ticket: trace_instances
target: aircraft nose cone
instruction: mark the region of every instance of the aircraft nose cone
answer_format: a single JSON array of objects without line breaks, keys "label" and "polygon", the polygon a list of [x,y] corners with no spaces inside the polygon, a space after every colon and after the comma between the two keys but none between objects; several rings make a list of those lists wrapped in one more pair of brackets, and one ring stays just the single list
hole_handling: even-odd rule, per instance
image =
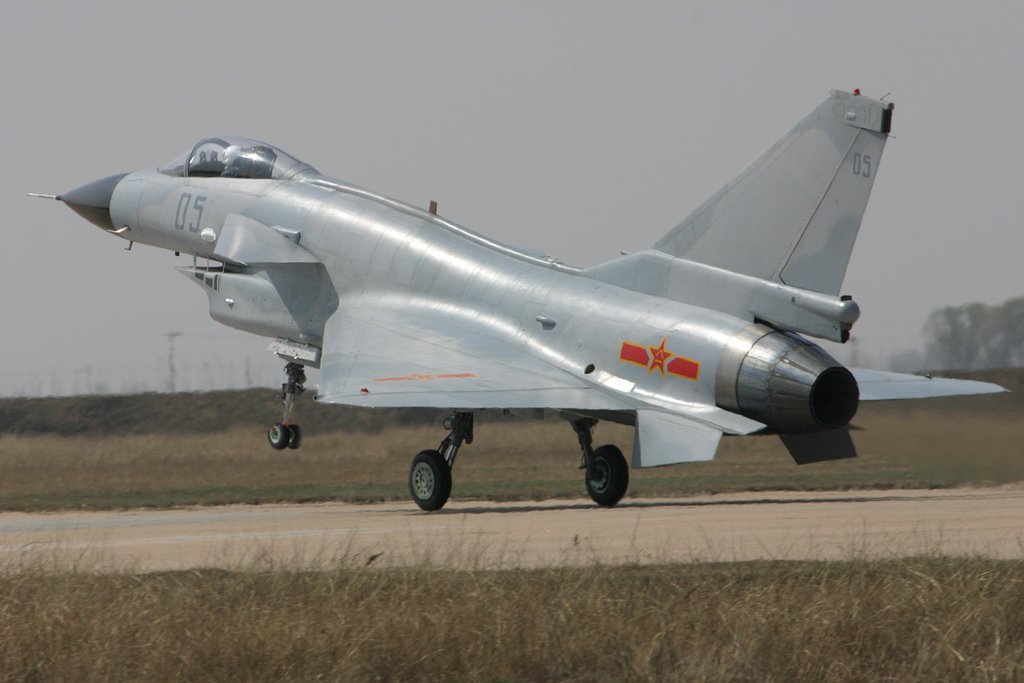
[{"label": "aircraft nose cone", "polygon": [[117,183],[128,174],[122,173],[97,180],[63,194],[57,197],[74,211],[87,220],[104,229],[114,229],[110,211],[110,201]]}]

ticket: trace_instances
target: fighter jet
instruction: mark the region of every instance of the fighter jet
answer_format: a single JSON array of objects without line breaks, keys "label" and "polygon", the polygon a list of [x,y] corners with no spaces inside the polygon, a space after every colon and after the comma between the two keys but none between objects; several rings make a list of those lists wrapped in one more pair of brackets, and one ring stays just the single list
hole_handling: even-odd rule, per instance
[{"label": "fighter jet", "polygon": [[1002,391],[997,385],[845,368],[808,337],[846,343],[860,310],[840,289],[893,119],[893,103],[836,90],[757,160],[649,248],[584,269],[496,242],[436,214],[326,176],[275,146],[239,137],[207,137],[163,167],[113,175],[54,197],[112,236],[193,256],[192,265],[178,269],[207,293],[211,317],[225,325],[273,339],[269,349],[286,361],[282,419],[267,432],[273,448],[298,448],[302,432],[292,419],[293,400],[304,388],[306,366],[321,369],[318,401],[354,406],[443,408],[451,411],[443,441],[413,457],[408,484],[413,501],[424,510],[439,510],[451,495],[453,465],[461,446],[473,442],[473,413],[488,409],[564,416],[578,436],[586,489],[597,505],[614,506],[627,491],[630,470],[619,447],[593,444],[593,429],[600,419],[635,426],[632,467],[650,467],[713,459],[722,435],[779,434],[798,463],[854,455],[847,427],[860,402]]}]

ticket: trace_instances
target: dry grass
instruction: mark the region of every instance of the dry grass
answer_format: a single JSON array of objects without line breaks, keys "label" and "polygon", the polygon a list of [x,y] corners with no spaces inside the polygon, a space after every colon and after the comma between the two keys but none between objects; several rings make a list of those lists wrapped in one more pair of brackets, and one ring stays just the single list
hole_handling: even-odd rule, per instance
[{"label": "dry grass", "polygon": [[339,569],[320,571],[199,571],[142,575],[111,575],[31,570],[0,575],[0,675],[6,680],[480,680],[595,681],[646,680],[866,681],[1019,680],[1024,674],[1024,565],[1020,562],[934,558],[883,562],[797,563],[602,567],[524,571],[470,571]]},{"label": "dry grass", "polygon": [[[203,435],[113,435],[108,437],[0,436],[0,508],[33,510],[82,507],[89,508],[340,499],[368,501],[407,497],[406,477],[410,460],[420,449],[436,447],[443,433],[436,427],[399,427],[377,434],[364,432],[309,434],[300,450],[273,451],[261,431],[236,429],[226,433]],[[530,429],[514,429],[494,424],[495,434],[479,429],[478,440],[488,439],[487,453],[477,446],[466,447],[457,463],[459,487],[502,496],[579,495],[583,481],[575,468],[579,460],[571,430],[565,425],[523,423]],[[562,447],[552,453],[536,451],[536,438],[558,431]]]},{"label": "dry grass", "polygon": [[[93,572],[87,561],[70,573],[39,567],[0,567],[0,680],[283,680],[839,681],[1024,680],[1024,561],[934,558],[885,561],[773,562],[471,571],[359,568],[343,560],[323,570],[297,570],[260,561],[231,572],[210,570],[150,574]],[[329,499],[405,499],[408,461],[419,449],[434,447],[443,434],[437,427],[402,426],[379,432],[357,426],[335,432],[308,422],[303,449],[272,452],[260,428],[240,421],[224,431],[201,429],[150,435],[137,426],[103,436],[84,430],[77,437],[0,433],[0,509],[41,509]],[[725,439],[715,462],[631,472],[633,497],[736,490],[951,486],[1024,480],[1020,443],[1021,408],[992,397],[972,411],[957,402],[864,406],[855,421],[861,458],[796,467],[774,437]],[[463,451],[456,465],[454,497],[536,498],[583,495],[575,437],[564,422],[480,423],[476,442]],[[601,424],[596,441],[617,443],[628,455],[633,430]]]},{"label": "dry grass", "polygon": [[[301,450],[272,451],[259,428],[235,428],[221,433],[113,434],[108,436],[0,435],[0,509],[34,510],[324,500],[405,500],[407,467],[414,453],[435,446],[443,434],[441,428],[412,426],[381,431],[307,432]],[[923,488],[997,484],[1024,480],[1024,460],[1020,453],[1020,422],[1005,415],[967,412],[956,406],[912,409],[893,404],[865,406],[855,421],[863,429],[853,432],[861,457],[796,467],[775,436],[724,438],[715,461],[631,472],[630,496],[686,495],[714,491],[879,488]],[[453,496],[465,498],[526,499],[584,496],[576,440],[567,423],[524,421],[481,423],[474,444],[464,448],[456,464]],[[617,443],[629,457],[633,429],[601,423],[595,443]]]}]

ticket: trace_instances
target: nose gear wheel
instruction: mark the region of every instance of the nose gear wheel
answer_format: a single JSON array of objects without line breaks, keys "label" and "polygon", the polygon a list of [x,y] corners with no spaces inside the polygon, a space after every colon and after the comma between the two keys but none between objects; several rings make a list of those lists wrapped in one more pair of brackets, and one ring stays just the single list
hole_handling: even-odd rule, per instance
[{"label": "nose gear wheel", "polygon": [[274,424],[268,431],[268,440],[273,449],[282,450],[286,448],[295,449],[299,448],[301,444],[301,432],[298,425],[290,423],[290,417],[294,406],[295,398],[305,391],[304,385],[306,378],[303,365],[295,362],[289,362],[285,367],[287,381],[282,385],[281,398],[283,405],[283,416],[281,422]]}]

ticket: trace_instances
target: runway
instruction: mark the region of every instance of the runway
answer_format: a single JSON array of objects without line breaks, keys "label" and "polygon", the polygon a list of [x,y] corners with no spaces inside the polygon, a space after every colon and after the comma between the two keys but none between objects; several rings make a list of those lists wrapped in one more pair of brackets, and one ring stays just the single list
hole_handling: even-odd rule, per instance
[{"label": "runway", "polygon": [[460,568],[492,568],[693,561],[877,558],[930,554],[1024,558],[1024,487],[981,489],[742,493],[687,498],[626,500],[614,509],[600,509],[587,500],[524,502],[452,501],[440,513],[423,513],[411,503],[271,505],[49,514],[0,513],[0,569],[11,570],[31,563],[55,568],[149,571],[199,568],[320,567],[336,564],[384,566],[431,565]]}]

